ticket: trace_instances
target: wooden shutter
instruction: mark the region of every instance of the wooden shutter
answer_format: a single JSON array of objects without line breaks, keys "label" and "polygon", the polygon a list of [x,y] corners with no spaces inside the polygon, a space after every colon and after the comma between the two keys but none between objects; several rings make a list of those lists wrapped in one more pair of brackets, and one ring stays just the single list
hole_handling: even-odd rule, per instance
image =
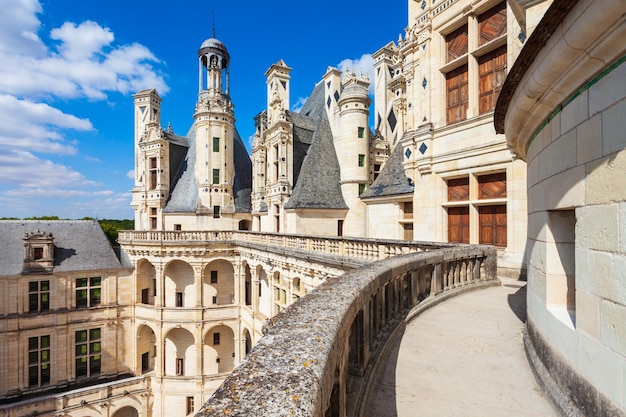
[{"label": "wooden shutter", "polygon": [[469,243],[469,207],[465,206],[466,207],[448,207],[448,242],[453,243]]},{"label": "wooden shutter", "polygon": [[496,205],[492,206],[483,206],[478,208],[479,212],[479,244],[488,244],[500,247],[506,247],[507,243],[507,218],[506,205]]},{"label": "wooden shutter", "polygon": [[448,191],[448,201],[465,201],[469,200],[469,180],[468,176],[463,178],[451,179],[447,181]]},{"label": "wooden shutter", "polygon": [[493,110],[505,79],[507,66],[506,61],[506,45],[501,47],[478,58],[479,72],[479,112],[482,114]]},{"label": "wooden shutter", "polygon": [[447,103],[447,123],[450,124],[466,119],[469,99],[468,80],[468,66],[466,64],[456,69],[451,71],[446,74]]},{"label": "wooden shutter", "polygon": [[506,172],[499,173],[479,176],[478,178],[479,192],[479,199],[483,199],[504,198],[507,196],[506,183]]},{"label": "wooden shutter", "polygon": [[468,27],[469,26],[465,25],[446,36],[445,40],[446,44],[447,58],[446,62],[452,61],[460,57],[468,52]]},{"label": "wooden shutter", "polygon": [[504,1],[478,17],[479,35],[479,46],[485,44],[494,39],[506,33],[507,26],[506,7],[506,3]]}]

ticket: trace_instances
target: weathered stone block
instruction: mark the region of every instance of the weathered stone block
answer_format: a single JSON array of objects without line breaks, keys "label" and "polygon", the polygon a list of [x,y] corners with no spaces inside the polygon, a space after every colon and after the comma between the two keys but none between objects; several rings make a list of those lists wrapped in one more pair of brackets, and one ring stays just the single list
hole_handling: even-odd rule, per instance
[{"label": "weathered stone block", "polygon": [[626,147],[626,136],[624,133],[624,118],[626,114],[626,100],[623,100],[602,112],[602,145],[603,155],[607,156],[623,149]]},{"label": "weathered stone block", "polygon": [[594,250],[615,252],[619,250],[619,230],[616,226],[618,223],[618,204],[611,204],[609,205],[591,206],[581,207],[576,210],[577,223],[576,224],[576,237],[577,245]]},{"label": "weathered stone block", "polygon": [[598,139],[602,134],[602,118],[599,114],[580,124],[577,128],[577,164],[583,164],[601,157],[602,155],[602,148],[599,144]]}]

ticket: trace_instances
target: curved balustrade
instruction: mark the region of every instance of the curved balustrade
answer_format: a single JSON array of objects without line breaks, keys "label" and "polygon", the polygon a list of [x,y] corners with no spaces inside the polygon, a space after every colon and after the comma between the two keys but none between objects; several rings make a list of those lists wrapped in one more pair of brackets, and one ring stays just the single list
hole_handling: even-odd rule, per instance
[{"label": "curved balustrade", "polygon": [[[328,279],[305,297],[268,321],[264,336],[203,407],[197,416],[359,416],[375,365],[393,335],[410,316],[432,304],[465,290],[498,283],[496,276],[496,249],[488,246],[464,246],[444,245],[448,248],[395,256],[351,271],[341,276]],[[374,250],[373,241],[357,249],[371,257]],[[250,235],[253,240],[262,236]]]}]

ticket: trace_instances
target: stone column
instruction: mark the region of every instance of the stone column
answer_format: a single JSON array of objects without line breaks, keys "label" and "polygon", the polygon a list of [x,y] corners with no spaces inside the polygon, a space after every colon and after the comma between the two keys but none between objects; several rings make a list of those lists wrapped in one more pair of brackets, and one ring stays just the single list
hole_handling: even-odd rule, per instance
[{"label": "stone column", "polygon": [[154,371],[157,378],[163,377],[165,373],[165,342],[163,332],[162,323],[159,323],[157,327],[155,336],[156,340],[155,342],[156,348],[155,367]]},{"label": "stone column", "polygon": [[201,264],[194,264],[192,266],[194,273],[194,280],[195,296],[196,294],[195,301],[195,307],[203,307],[203,274],[204,266]]},{"label": "stone column", "polygon": [[153,265],[155,269],[156,287],[155,308],[161,308],[165,306],[165,285],[164,280],[165,278],[164,273],[164,269],[161,261],[157,264]]},{"label": "stone column", "polygon": [[202,323],[195,323],[195,330],[194,334],[196,350],[196,368],[195,372],[194,377],[200,377],[204,374],[203,361],[203,327]]},{"label": "stone column", "polygon": [[[237,258],[234,263],[233,268],[234,266],[234,274],[233,279],[234,293],[233,297],[234,304],[241,305],[245,305],[245,271],[242,275],[242,268],[243,270],[241,259]],[[242,302],[241,295],[241,289],[243,283],[244,289],[244,299]]]},{"label": "stone column", "polygon": [[251,276],[251,296],[252,308],[253,314],[257,314],[259,311],[259,288],[260,282],[257,273],[256,268],[250,268]]}]

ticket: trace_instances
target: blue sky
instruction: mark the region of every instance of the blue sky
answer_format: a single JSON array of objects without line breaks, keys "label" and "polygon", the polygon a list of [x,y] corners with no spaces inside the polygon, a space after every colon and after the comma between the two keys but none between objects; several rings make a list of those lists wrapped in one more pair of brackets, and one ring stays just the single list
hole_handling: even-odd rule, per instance
[{"label": "blue sky", "polygon": [[238,0],[208,1],[111,0],[103,1],[51,0],[0,0],[0,122],[0,217],[23,217],[51,215],[72,219],[88,216],[100,218],[134,218],[130,203],[133,162],[133,115],[132,94],[141,89],[156,87],[162,98],[162,126],[170,123],[176,133],[185,134],[191,125],[197,91],[197,51],[203,40],[211,36],[214,10],[216,35],[227,47],[231,56],[231,97],[235,105],[236,126],[245,142],[254,132],[253,117],[264,108],[266,101],[265,70],[282,58],[291,68],[291,107],[296,110],[330,66],[368,71],[372,53],[392,40],[396,40],[407,24],[407,0],[394,0],[387,2],[358,0],[301,2],[287,0],[249,1]]}]

